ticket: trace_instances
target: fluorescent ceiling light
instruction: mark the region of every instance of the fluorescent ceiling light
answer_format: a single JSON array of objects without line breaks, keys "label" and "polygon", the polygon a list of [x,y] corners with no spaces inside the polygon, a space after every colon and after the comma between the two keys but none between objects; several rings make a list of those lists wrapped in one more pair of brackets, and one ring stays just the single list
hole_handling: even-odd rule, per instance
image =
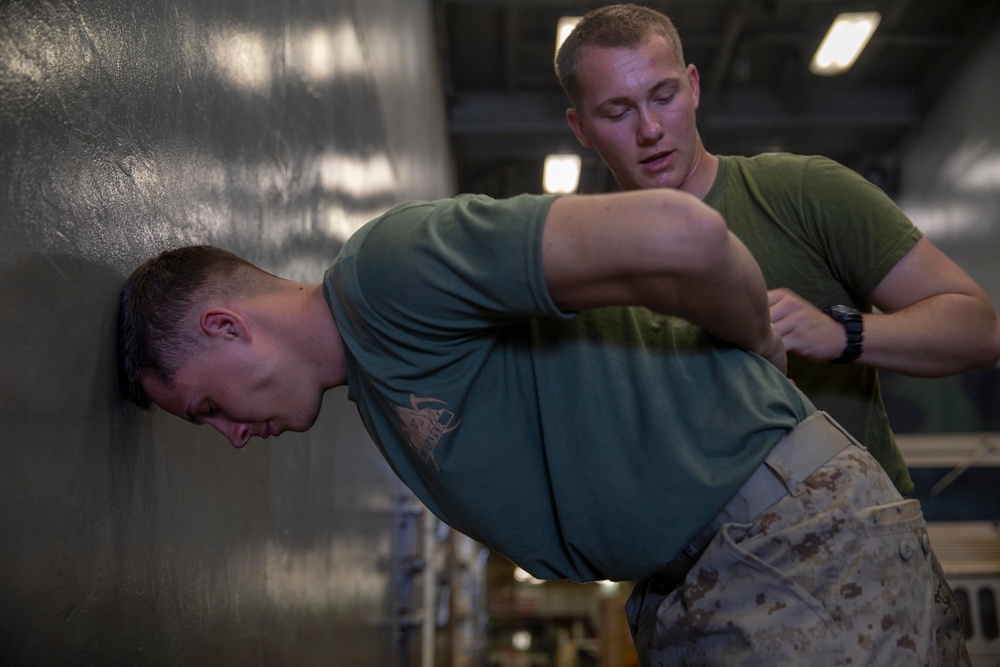
[{"label": "fluorescent ceiling light", "polygon": [[576,154],[551,154],[546,156],[544,164],[543,179],[544,192],[570,194],[576,192],[579,182],[582,163],[581,156]]},{"label": "fluorescent ceiling light", "polygon": [[841,13],[833,22],[810,64],[810,72],[820,75],[831,75],[843,73],[850,68],[866,45],[882,18],[878,12]]},{"label": "fluorescent ceiling light", "polygon": [[582,17],[578,16],[565,16],[560,18],[557,27],[556,41],[555,48],[555,52],[558,53],[559,48],[575,27]]}]

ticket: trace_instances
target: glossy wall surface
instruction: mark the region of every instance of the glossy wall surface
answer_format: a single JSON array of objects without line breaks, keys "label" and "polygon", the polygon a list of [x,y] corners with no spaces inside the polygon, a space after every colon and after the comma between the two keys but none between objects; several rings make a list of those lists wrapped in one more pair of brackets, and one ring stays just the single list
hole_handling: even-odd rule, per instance
[{"label": "glossy wall surface", "polygon": [[117,291],[128,272],[149,255],[180,244],[211,243],[233,250],[280,276],[316,282],[350,231],[397,200],[452,195],[452,178],[433,43],[430,3],[411,0],[37,0],[0,1],[0,664],[387,665],[398,664],[388,578],[394,505],[402,489],[370,443],[343,392],[333,391],[314,430],[233,449],[209,427],[195,427],[162,413],[137,412],[119,400],[113,346]]},{"label": "glossy wall surface", "polygon": [[[935,245],[950,256],[986,290],[996,308],[1000,308],[1000,123],[996,111],[1000,102],[1000,87],[996,73],[1000,70],[1000,28],[994,28],[965,67],[951,71],[948,83],[936,97],[937,102],[902,159],[898,203]],[[883,391],[894,429],[899,433],[1000,431],[1000,367],[939,379],[912,379],[883,373]],[[994,503],[987,511],[996,516],[1000,507]]]}]

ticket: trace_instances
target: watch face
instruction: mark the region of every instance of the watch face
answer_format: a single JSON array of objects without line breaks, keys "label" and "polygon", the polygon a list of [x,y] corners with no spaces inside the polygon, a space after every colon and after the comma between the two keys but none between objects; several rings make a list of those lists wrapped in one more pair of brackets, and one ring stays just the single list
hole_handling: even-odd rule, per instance
[{"label": "watch face", "polygon": [[837,364],[848,364],[857,359],[862,354],[863,330],[864,325],[862,315],[858,310],[844,305],[836,305],[822,308],[825,313],[843,326],[847,335],[847,343],[841,356],[831,362]]},{"label": "watch face", "polygon": [[860,311],[850,307],[842,305],[834,305],[822,309],[830,316],[839,321],[843,321],[858,318],[861,316]]}]

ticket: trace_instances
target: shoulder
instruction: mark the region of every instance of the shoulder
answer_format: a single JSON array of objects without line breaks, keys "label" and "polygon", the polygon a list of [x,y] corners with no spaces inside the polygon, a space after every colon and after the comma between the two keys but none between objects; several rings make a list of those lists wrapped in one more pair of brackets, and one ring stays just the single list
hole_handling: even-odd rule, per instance
[{"label": "shoulder", "polygon": [[830,158],[819,155],[801,155],[786,153],[766,153],[750,157],[738,156],[729,156],[725,158],[731,178],[738,178],[757,190],[773,194],[779,191],[788,194],[796,193],[807,200],[832,196],[842,198],[845,191],[851,191],[852,195],[886,197],[880,188],[850,168]]},{"label": "shoulder", "polygon": [[816,156],[806,156],[787,153],[764,153],[752,156],[720,156],[720,164],[725,165],[725,169],[731,179],[735,178],[759,188],[771,189],[776,188],[784,190],[800,188],[807,175],[814,167],[817,161],[837,164],[831,160]]},{"label": "shoulder", "polygon": [[346,244],[328,274],[334,289],[350,294],[353,299],[366,301],[374,310],[406,312],[409,319],[417,318],[415,310],[432,303],[437,304],[439,312],[434,316],[460,313],[463,318],[472,317],[491,308],[495,311],[532,312],[547,299],[541,266],[541,239],[545,220],[554,197],[529,195],[500,200],[481,195],[464,195],[449,199],[409,202],[397,206],[362,227]]},{"label": "shoulder", "polygon": [[727,156],[723,158],[729,165],[731,169],[753,179],[776,179],[785,183],[801,183],[808,178],[820,175],[847,175],[855,173],[838,162],[824,156],[814,155],[802,155],[787,153],[765,153],[752,156]]},{"label": "shoulder", "polygon": [[478,236],[503,233],[512,234],[525,227],[530,227],[543,221],[555,196],[523,195],[506,199],[494,199],[485,195],[465,194],[452,198],[429,201],[413,201],[400,204],[374,220],[360,231],[365,233],[355,242],[370,245],[386,245],[397,248],[404,244],[423,243],[446,244],[461,243]]}]

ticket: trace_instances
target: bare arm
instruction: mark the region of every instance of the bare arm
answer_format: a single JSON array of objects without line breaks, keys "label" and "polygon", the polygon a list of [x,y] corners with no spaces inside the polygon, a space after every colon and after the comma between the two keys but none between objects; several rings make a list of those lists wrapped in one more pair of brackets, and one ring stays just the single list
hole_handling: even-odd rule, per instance
[{"label": "bare arm", "polygon": [[995,365],[1000,357],[1000,326],[995,309],[986,294],[966,273],[926,239],[918,242],[873,290],[872,301],[883,313],[865,317],[865,343],[861,363],[912,375],[935,377]]},{"label": "bare arm", "polygon": [[543,238],[543,261],[546,283],[554,302],[565,311],[617,305],[642,306],[661,313],[681,316],[704,328],[712,335],[762,355],[784,371],[785,355],[779,334],[770,323],[765,284],[758,265],[743,244],[729,231],[720,215],[689,194],[671,190],[650,190],[606,195],[567,197],[555,201],[548,215]]},{"label": "bare arm", "polygon": [[[986,294],[965,272],[924,238],[907,253],[876,287],[871,296],[881,313],[865,314],[863,352],[857,363],[915,376],[938,377],[995,365],[1000,357],[1000,322]],[[773,290],[770,295],[772,319],[783,337],[788,350],[817,362],[824,362],[838,357],[846,344],[846,336],[842,327],[813,306],[788,290]]]}]

